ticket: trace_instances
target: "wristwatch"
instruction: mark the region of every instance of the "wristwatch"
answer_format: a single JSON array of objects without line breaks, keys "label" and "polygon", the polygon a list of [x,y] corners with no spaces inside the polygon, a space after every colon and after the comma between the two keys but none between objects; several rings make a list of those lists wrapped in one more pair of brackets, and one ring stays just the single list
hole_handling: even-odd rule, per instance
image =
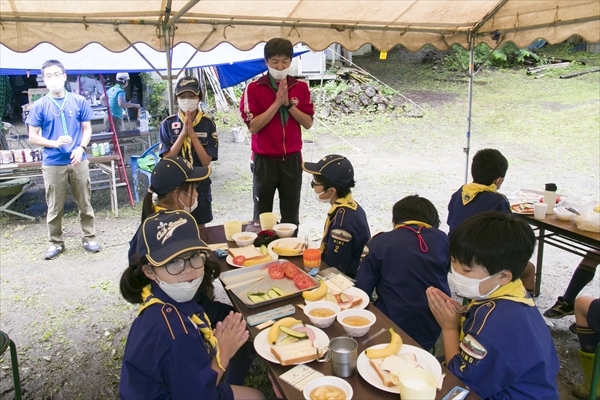
[{"label": "wristwatch", "polygon": [[86,147],[82,145],[79,146],[83,149],[84,152],[86,152]]},{"label": "wristwatch", "polygon": [[284,105],[284,107],[288,110],[290,109],[295,105],[291,102],[291,100],[287,106]]}]

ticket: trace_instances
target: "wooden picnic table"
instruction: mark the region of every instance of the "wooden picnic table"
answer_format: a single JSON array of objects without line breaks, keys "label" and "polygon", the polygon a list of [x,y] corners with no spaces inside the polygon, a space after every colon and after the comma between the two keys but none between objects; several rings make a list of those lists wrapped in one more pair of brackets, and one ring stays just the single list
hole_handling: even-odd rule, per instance
[{"label": "wooden picnic table", "polygon": [[[377,320],[364,337],[357,338],[358,346],[358,355],[367,348],[375,345],[389,342],[389,335],[385,333],[374,338],[364,346],[361,341],[382,328],[386,329],[392,327],[402,338],[404,344],[420,347],[415,341],[372,304],[369,304],[366,309],[374,313]],[[350,383],[354,392],[353,399],[398,399],[398,394],[383,391],[373,386],[362,378],[356,370],[353,375],[345,379]],[[285,366],[267,361],[268,370],[275,379],[279,389],[286,399],[302,399],[304,394],[279,378],[282,375],[294,366]],[[245,318],[253,314],[282,306],[288,304],[304,304],[303,297],[293,297],[274,304],[252,309],[247,308],[236,296],[228,292],[233,305]],[[201,228],[201,237],[209,244],[227,243],[225,236],[223,225]],[[437,392],[436,399],[442,399],[454,386],[467,387],[459,379],[442,365],[442,372],[446,375],[444,379],[442,389]],[[330,327],[322,330],[331,338],[341,336],[346,333],[341,325],[335,322]],[[310,362],[308,366],[326,375],[332,375],[331,363]],[[236,268],[229,265],[223,258],[218,258],[213,251],[211,259],[220,265],[222,273]],[[310,322],[303,312],[298,307],[293,317],[304,321]],[[301,257],[292,257],[287,259],[303,269]],[[260,331],[254,327],[249,327],[251,337],[255,338]],[[479,399],[479,397],[471,390],[466,399]],[[229,247],[236,247],[235,242],[228,242]],[[321,269],[328,268],[322,264]]]}]

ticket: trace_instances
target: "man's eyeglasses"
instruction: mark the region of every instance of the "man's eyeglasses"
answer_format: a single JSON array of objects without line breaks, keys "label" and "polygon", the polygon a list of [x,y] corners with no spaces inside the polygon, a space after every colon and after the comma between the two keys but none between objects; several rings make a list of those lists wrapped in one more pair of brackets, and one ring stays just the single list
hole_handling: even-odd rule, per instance
[{"label": "man's eyeglasses", "polygon": [[171,260],[164,265],[163,266],[170,275],[179,275],[185,270],[186,262],[189,262],[191,267],[194,269],[200,269],[204,267],[207,257],[206,252],[200,251],[191,254],[188,258],[182,257],[178,257]]},{"label": "man's eyeglasses", "polygon": [[43,76],[48,79],[55,78],[59,78],[63,76],[65,74],[62,72],[57,72],[53,74],[44,74]]},{"label": "man's eyeglasses", "polygon": [[311,188],[315,189],[313,188],[316,186],[324,186],[323,184],[315,182],[313,179],[310,183]]}]

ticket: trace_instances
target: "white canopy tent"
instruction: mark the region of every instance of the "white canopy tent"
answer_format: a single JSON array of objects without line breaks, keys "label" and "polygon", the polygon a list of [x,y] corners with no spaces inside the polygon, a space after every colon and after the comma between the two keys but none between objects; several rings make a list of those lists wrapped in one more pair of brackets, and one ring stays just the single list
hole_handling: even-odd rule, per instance
[{"label": "white canopy tent", "polygon": [[[541,37],[551,44],[561,42],[576,34],[591,42],[600,42],[600,0],[278,0],[146,0],[142,1],[70,0],[0,0],[0,43],[17,52],[27,52],[40,43],[48,42],[67,52],[75,52],[90,43],[99,43],[111,51],[122,51],[137,43],[144,43],[166,54],[168,79],[171,79],[171,49],[178,43],[186,42],[200,50],[210,50],[225,41],[242,50],[247,50],[274,37],[284,37],[295,43],[303,42],[315,50],[323,50],[333,43],[339,43],[349,50],[356,50],[366,43],[370,43],[380,50],[388,50],[399,44],[415,51],[428,44],[444,50],[457,43],[472,51],[479,43],[486,43],[493,48],[510,41],[523,48]],[[473,62],[471,58],[469,69],[470,82],[466,156],[468,165],[472,94]]]}]

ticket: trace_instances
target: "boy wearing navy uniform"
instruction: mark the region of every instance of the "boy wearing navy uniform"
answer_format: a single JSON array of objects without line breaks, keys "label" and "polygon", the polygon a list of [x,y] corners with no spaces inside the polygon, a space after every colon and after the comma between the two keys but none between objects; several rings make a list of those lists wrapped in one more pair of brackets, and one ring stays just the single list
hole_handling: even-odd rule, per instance
[{"label": "boy wearing navy uniform", "polygon": [[273,211],[273,200],[276,189],[279,195],[281,222],[299,224],[300,193],[302,182],[301,156],[302,144],[302,128],[310,130],[313,120],[314,108],[307,84],[289,76],[291,62],[293,55],[293,45],[288,39],[275,38],[268,41],[264,48],[264,56],[268,69],[268,73],[246,87],[240,102],[240,112],[243,119],[252,135],[251,146],[253,157],[253,185],[254,219],[258,219],[261,213]]},{"label": "boy wearing navy uniform", "polygon": [[440,334],[441,330],[429,308],[425,292],[429,286],[439,287],[446,295],[451,295],[447,278],[450,266],[447,234],[438,229],[440,222],[438,212],[430,201],[415,194],[399,201],[393,206],[393,219],[394,227],[392,231],[378,234],[367,243],[368,254],[362,259],[356,277],[356,286],[370,295],[376,288],[377,295],[376,306],[387,316],[425,349],[432,349]]},{"label": "boy wearing navy uniform", "polygon": [[[160,141],[159,152],[161,157],[170,156],[181,156],[188,161],[195,167],[208,167],[211,162],[218,159],[218,139],[215,123],[198,108],[200,97],[200,87],[197,79],[193,77],[183,77],[178,81],[175,91],[179,110],[177,114],[167,117],[160,126]],[[207,178],[199,182],[197,187],[198,199],[198,206],[191,212],[200,227],[213,220],[212,209],[211,179]]]},{"label": "boy wearing navy uniform", "polygon": [[442,329],[445,357],[449,370],[482,398],[509,399],[555,399],[559,398],[556,380],[559,364],[550,332],[537,308],[519,278],[533,252],[536,239],[531,227],[524,220],[516,220],[512,215],[496,211],[489,211],[473,216],[462,223],[450,234],[451,280],[456,288],[458,296],[473,299],[466,307],[464,319],[460,325],[461,305],[438,288],[430,287],[426,291],[431,311]]},{"label": "boy wearing navy uniform", "polygon": [[322,158],[317,163],[303,162],[302,168],[313,175],[312,187],[318,201],[331,204],[325,224],[321,246],[322,260],[330,266],[336,268],[350,277],[354,277],[358,268],[359,263],[366,245],[371,236],[366,214],[360,205],[354,201],[350,189],[355,186],[353,166],[346,157],[339,155],[329,155]]}]

